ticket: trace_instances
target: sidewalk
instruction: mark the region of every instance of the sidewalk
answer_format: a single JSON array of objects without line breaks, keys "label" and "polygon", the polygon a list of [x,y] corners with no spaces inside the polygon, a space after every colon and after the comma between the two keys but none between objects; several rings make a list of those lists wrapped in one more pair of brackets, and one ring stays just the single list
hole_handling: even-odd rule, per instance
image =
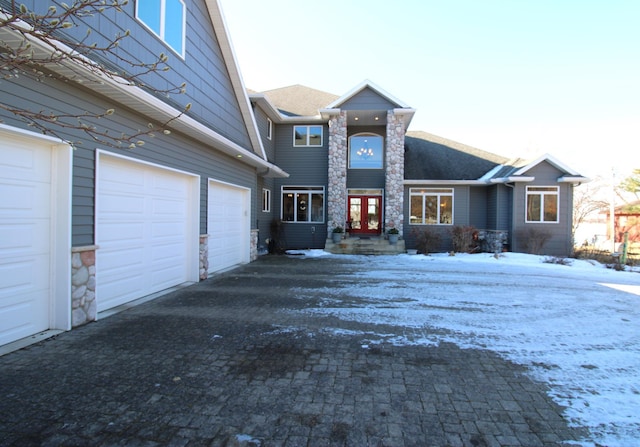
[{"label": "sidewalk", "polygon": [[[399,328],[340,321],[331,317],[298,312],[309,304],[295,296],[295,287],[320,287],[334,275],[363,268],[351,258],[334,257],[304,260],[278,256],[264,256],[256,262],[147,303],[0,358],[0,446],[144,445],[155,446],[554,446],[586,435],[581,429],[568,427],[561,410],[546,394],[547,387],[528,378],[520,366],[507,362],[489,351],[460,349],[451,343],[428,347],[420,346],[366,345],[362,332],[397,332]],[[344,329],[341,333],[322,331],[328,327]]]}]

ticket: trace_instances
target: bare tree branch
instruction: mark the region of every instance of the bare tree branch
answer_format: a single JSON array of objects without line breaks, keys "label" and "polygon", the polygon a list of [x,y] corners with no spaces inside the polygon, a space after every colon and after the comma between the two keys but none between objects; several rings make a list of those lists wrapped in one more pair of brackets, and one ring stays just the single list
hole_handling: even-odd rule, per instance
[{"label": "bare tree branch", "polygon": [[[93,34],[89,26],[83,38],[75,39],[70,37],[69,30],[83,26],[83,21],[112,10],[122,14],[122,8],[128,4],[128,0],[74,0],[69,4],[57,1],[44,12],[37,13],[12,0],[10,10],[0,9],[0,30],[11,30],[12,39],[0,39],[0,80],[16,80],[22,76],[42,81],[52,78],[63,81],[73,80],[85,84],[89,82],[100,82],[98,78],[105,77],[119,84],[138,87],[156,95],[168,97],[173,94],[185,93],[186,83],[164,89],[157,89],[144,82],[145,77],[157,72],[170,71],[167,54],[161,53],[152,61],[146,63],[127,58],[119,48],[122,41],[130,36],[128,29],[110,39],[90,40]],[[167,126],[189,110],[190,104],[175,117],[155,125],[149,124],[148,128],[129,134],[114,135],[91,124],[114,113],[114,108],[95,113],[84,110],[68,114],[61,114],[50,111],[34,111],[20,108],[2,101],[0,108],[10,112],[41,132],[59,137],[60,129],[75,129],[80,130],[97,142],[114,147],[133,147],[143,144],[141,137],[153,137],[158,130],[169,134]],[[54,68],[64,65],[66,69],[64,74],[57,73]],[[46,52],[36,51],[35,46],[48,48]],[[95,75],[93,81],[87,73]]]}]

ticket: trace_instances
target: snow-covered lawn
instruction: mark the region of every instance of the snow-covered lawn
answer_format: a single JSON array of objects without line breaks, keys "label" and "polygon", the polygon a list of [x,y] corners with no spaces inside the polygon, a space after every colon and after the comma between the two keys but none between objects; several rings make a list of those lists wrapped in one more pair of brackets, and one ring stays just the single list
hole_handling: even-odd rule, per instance
[{"label": "snow-covered lawn", "polygon": [[[490,254],[413,256],[405,255],[361,258],[363,267],[357,276],[368,280],[359,282],[352,272],[339,276],[321,293],[325,298],[320,305],[306,311],[334,315],[345,320],[390,324],[398,328],[395,334],[363,334],[363,346],[384,342],[398,344],[437,344],[444,341],[454,343],[464,348],[490,349],[510,360],[527,366],[532,377],[550,384],[553,399],[567,407],[566,416],[573,424],[590,427],[594,439],[579,440],[583,445],[640,446],[640,273],[636,271],[616,271],[596,263],[582,260],[571,260],[571,265],[544,263],[545,257],[513,253],[506,253],[497,259]],[[346,294],[365,299],[362,306],[340,305]],[[311,294],[318,297],[318,289],[299,288],[296,293],[302,298]],[[306,256],[334,256],[321,251],[303,251]]]}]

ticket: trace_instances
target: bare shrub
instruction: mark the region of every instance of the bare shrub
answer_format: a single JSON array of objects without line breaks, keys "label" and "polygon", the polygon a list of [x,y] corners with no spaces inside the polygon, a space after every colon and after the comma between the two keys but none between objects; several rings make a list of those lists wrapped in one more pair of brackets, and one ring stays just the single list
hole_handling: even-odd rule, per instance
[{"label": "bare shrub", "polygon": [[472,226],[455,225],[451,230],[453,249],[455,252],[468,253],[473,253],[479,249],[478,240],[478,230]]},{"label": "bare shrub", "polygon": [[438,251],[441,240],[441,236],[438,232],[426,227],[419,229],[413,229],[411,232],[415,239],[416,245],[417,250],[425,255],[431,252]]},{"label": "bare shrub", "polygon": [[518,233],[518,237],[521,243],[524,247],[527,253],[539,255],[542,251],[544,246],[549,240],[551,238],[551,234],[548,230],[536,228],[528,228]]}]

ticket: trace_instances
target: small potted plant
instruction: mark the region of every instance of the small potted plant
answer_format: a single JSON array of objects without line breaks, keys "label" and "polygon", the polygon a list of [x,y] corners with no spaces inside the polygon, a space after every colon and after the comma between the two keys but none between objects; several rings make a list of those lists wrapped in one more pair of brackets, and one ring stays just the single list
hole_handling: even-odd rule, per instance
[{"label": "small potted plant", "polygon": [[397,244],[399,236],[399,231],[397,228],[393,227],[387,231],[389,242],[389,243],[393,245]]},{"label": "small potted plant", "polygon": [[342,238],[342,234],[344,233],[344,228],[341,226],[337,226],[333,228],[332,233],[332,240],[334,244],[335,244],[339,243]]}]

